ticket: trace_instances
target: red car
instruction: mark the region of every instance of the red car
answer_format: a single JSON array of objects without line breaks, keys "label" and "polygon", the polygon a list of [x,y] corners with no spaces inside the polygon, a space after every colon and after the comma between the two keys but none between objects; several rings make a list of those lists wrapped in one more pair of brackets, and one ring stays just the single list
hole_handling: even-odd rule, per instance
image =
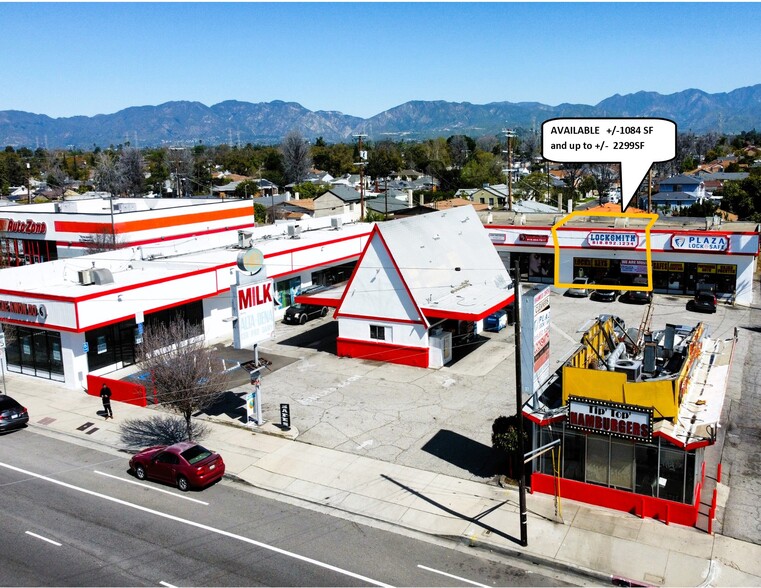
[{"label": "red car", "polygon": [[191,487],[204,487],[222,478],[225,472],[225,465],[220,455],[192,442],[182,442],[167,446],[163,445],[150,447],[142,450],[133,456],[129,461],[130,468],[138,479],[143,480],[148,478],[176,485],[182,491],[186,491]]}]

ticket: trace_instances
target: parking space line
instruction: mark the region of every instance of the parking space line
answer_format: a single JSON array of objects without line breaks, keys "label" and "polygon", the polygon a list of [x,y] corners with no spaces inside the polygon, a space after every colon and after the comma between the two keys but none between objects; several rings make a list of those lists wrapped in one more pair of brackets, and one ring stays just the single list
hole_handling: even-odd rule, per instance
[{"label": "parking space line", "polygon": [[174,497],[186,500],[207,506],[209,505],[209,503],[193,498],[175,493],[162,488],[123,478],[96,470],[94,470],[94,473],[131,484],[140,486],[144,488],[164,493]]}]

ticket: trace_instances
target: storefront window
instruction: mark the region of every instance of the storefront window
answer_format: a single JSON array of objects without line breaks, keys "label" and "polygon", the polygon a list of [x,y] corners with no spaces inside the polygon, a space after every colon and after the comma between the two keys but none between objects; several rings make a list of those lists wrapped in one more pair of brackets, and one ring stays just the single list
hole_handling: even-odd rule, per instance
[{"label": "storefront window", "polygon": [[607,486],[609,485],[609,438],[589,435],[587,439],[586,466],[586,482],[600,484]]},{"label": "storefront window", "polygon": [[660,465],[658,486],[659,488],[658,496],[661,498],[680,502],[684,502],[685,470],[685,454],[683,451],[673,450],[662,446],[660,456]]},{"label": "storefront window", "polygon": [[12,372],[21,373],[59,381],[64,380],[64,372],[61,351],[60,333],[56,332],[9,325],[4,328],[6,335],[6,358],[8,370]]},{"label": "storefront window", "polygon": [[634,444],[631,442],[611,439],[610,470],[610,486],[620,489],[632,491],[634,485]]},{"label": "storefront window", "polygon": [[290,279],[282,280],[275,283],[275,304],[276,308],[284,309],[294,304],[294,300],[301,290],[301,277],[296,277]]},{"label": "storefront window", "polygon": [[636,470],[636,482],[635,493],[651,496],[657,496],[657,491],[658,451],[657,447],[639,444],[638,443],[635,450]]},{"label": "storefront window", "polygon": [[584,470],[585,436],[580,434],[570,433],[566,428],[566,432],[563,447],[563,477],[579,481],[584,481]]}]

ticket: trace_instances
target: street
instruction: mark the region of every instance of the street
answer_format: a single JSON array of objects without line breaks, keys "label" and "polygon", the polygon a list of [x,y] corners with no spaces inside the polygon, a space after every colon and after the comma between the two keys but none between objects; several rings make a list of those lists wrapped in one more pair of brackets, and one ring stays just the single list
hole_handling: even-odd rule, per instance
[{"label": "street", "polygon": [[539,573],[507,565],[481,551],[477,557],[465,547],[419,540],[251,494],[243,485],[224,481],[201,491],[182,493],[172,487],[138,481],[128,473],[128,454],[121,457],[54,439],[26,429],[0,437],[0,484],[2,488],[0,549],[3,554],[2,585],[110,586],[115,585],[179,585],[350,586],[358,585],[431,586],[542,586],[566,584],[567,580],[546,569]]}]

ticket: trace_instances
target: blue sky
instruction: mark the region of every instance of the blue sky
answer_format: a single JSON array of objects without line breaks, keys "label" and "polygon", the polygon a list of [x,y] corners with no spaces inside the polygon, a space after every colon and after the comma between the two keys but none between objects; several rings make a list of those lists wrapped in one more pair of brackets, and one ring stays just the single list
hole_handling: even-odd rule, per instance
[{"label": "blue sky", "polygon": [[564,102],[594,104],[609,96],[645,90],[667,94],[694,87],[713,93],[761,83],[756,54],[761,46],[761,4],[753,3],[296,3],[80,3],[0,3],[0,110],[23,110],[57,117],[111,113],[130,106],[154,105],[173,100],[194,100],[209,105],[232,99],[250,102],[294,101],[311,110],[334,110],[366,118],[410,100],[439,100],[474,103],[535,101],[553,105]]}]

